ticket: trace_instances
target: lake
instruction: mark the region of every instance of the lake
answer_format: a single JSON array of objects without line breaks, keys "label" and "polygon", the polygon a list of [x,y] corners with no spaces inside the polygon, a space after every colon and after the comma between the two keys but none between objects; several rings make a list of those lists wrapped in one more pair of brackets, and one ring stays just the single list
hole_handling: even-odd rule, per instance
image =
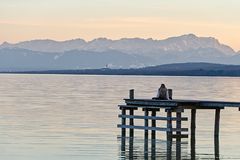
[{"label": "lake", "polygon": [[[120,120],[118,118],[119,110],[117,105],[124,104],[123,98],[128,98],[128,90],[134,88],[136,98],[151,98],[155,96],[158,88],[163,82],[168,87],[173,89],[173,98],[182,99],[216,100],[235,101],[240,101],[240,78],[216,77],[181,77],[155,76],[99,76],[77,75],[20,75],[0,74],[0,159],[9,160],[60,160],[101,159],[105,160],[120,159],[128,159],[130,154],[128,150],[124,153],[121,152],[120,130],[116,127]],[[237,108],[233,109],[226,109],[221,112],[220,139],[219,149],[220,155],[220,159],[240,159],[240,113]],[[214,111],[201,110],[197,112],[196,147],[196,159],[214,159],[214,138],[213,134],[214,120]],[[143,159],[144,154],[143,147],[143,131],[136,131],[135,143],[132,154],[134,159]],[[166,154],[166,139],[163,133],[157,133],[156,158],[165,158]],[[191,149],[189,140],[185,139],[182,143],[182,159],[191,159],[190,155]],[[183,116],[190,116],[187,111]],[[189,125],[188,121],[185,125]]]}]

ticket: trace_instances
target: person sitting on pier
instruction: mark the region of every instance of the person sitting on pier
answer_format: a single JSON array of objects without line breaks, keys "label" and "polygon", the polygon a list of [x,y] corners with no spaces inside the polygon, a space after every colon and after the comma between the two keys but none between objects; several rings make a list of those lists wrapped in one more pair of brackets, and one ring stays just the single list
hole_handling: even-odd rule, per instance
[{"label": "person sitting on pier", "polygon": [[162,100],[168,100],[169,99],[168,90],[165,85],[166,84],[161,84],[160,88],[158,89],[158,93],[156,98]]}]

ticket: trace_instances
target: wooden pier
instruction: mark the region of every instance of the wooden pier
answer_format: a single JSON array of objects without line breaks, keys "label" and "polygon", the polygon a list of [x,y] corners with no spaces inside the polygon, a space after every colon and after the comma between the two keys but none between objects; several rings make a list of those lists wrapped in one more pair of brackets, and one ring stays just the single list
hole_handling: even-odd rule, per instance
[{"label": "wooden pier", "polygon": [[[181,138],[188,138],[191,134],[191,146],[194,145],[195,147],[196,122],[196,118],[197,110],[215,110],[215,114],[214,135],[215,143],[219,144],[220,120],[220,111],[228,107],[236,107],[240,112],[240,102],[232,102],[214,101],[192,100],[180,100],[176,99],[170,100],[148,99],[134,99],[134,91],[133,89],[129,91],[129,98],[125,99],[125,105],[118,105],[121,112],[118,116],[121,120],[121,124],[118,124],[118,127],[121,128],[121,137],[125,139],[125,137],[134,138],[134,131],[135,129],[144,131],[144,135],[145,147],[148,147],[149,132],[151,131],[151,139],[153,142],[156,138],[156,132],[166,132],[166,139],[169,145],[168,148],[171,152],[171,147],[172,139],[176,139],[176,151],[177,157],[181,157]],[[191,118],[183,117],[182,114],[186,110],[191,110]],[[143,125],[135,125],[133,121],[139,119],[143,119]],[[161,126],[157,126],[157,121],[167,121],[165,127]],[[190,120],[190,128],[183,128],[181,123],[185,123]],[[135,115],[133,111],[142,110],[142,115]],[[166,116],[158,116],[157,113],[161,111],[164,112]],[[126,130],[129,130],[129,136],[125,135],[127,134]],[[127,118],[129,123],[127,124],[126,122]],[[195,154],[194,150],[191,154]],[[219,155],[219,152],[214,154]],[[188,133],[190,129],[190,134]],[[220,149],[215,149],[216,151]]]}]

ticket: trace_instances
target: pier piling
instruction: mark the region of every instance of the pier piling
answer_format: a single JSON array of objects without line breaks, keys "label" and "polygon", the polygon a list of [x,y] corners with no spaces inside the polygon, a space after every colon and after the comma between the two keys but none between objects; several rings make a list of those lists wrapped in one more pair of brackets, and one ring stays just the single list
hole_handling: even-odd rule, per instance
[{"label": "pier piling", "polygon": [[220,109],[216,109],[215,112],[215,121],[214,134],[215,138],[217,136],[218,138],[219,134],[220,122]]},{"label": "pier piling", "polygon": [[[121,128],[122,132],[121,135],[122,137],[126,137],[126,128]],[[126,110],[127,109],[123,108],[120,110],[122,111],[122,115],[125,116],[126,114]],[[123,126],[126,125],[126,118],[122,118],[122,124]]]},{"label": "pier piling", "polygon": [[195,135],[196,125],[196,109],[191,109],[191,135]]},{"label": "pier piling", "polygon": [[170,141],[172,140],[172,111],[168,109],[167,112],[167,127],[169,130],[167,132],[167,140]]},{"label": "pier piling", "polygon": [[[156,139],[156,131],[154,130],[152,130],[151,137],[152,140]],[[152,122],[152,127],[154,127],[155,129],[156,125],[156,120],[153,119]],[[152,114],[151,115],[152,117],[156,117],[156,110],[152,110]]]}]

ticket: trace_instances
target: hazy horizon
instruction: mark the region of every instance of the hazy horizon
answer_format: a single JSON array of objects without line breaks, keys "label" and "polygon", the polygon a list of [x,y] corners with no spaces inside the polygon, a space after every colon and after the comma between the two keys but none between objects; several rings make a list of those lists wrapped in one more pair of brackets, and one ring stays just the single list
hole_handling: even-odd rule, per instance
[{"label": "hazy horizon", "polygon": [[240,22],[238,21],[240,13],[238,6],[240,6],[240,1],[234,0],[223,0],[219,1],[215,0],[209,1],[205,0],[199,1],[193,1],[189,0],[183,1],[172,0],[168,1],[160,1],[154,0],[150,1],[142,0],[134,1],[121,0],[123,1],[101,0],[80,1],[74,0],[54,0],[50,1],[44,0],[40,1],[34,0],[29,0],[25,3],[15,0],[2,0],[0,3],[0,24],[1,28],[0,33],[0,44],[5,41],[13,43],[33,39],[52,39],[60,41],[68,39],[74,39],[79,37],[88,41],[100,37],[106,37],[112,39],[119,39],[124,37],[129,38],[135,37],[144,38],[163,39],[188,33],[193,33],[202,37],[215,37],[222,43],[229,45],[235,50],[240,50],[240,39],[238,35],[239,31]]}]

